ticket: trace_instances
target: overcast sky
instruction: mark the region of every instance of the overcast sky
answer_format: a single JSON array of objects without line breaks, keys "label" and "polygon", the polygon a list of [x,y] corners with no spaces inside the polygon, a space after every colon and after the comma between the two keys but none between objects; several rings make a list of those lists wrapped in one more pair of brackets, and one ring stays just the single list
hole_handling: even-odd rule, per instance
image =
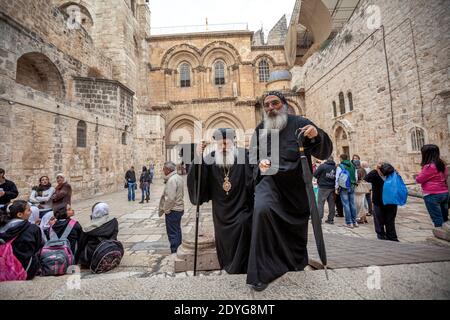
[{"label": "overcast sky", "polygon": [[151,20],[151,24],[152,28],[193,25],[204,25],[208,16],[208,24],[239,23],[248,23],[250,31],[257,31],[263,24],[266,33],[273,27],[283,14],[287,14],[288,24],[295,4],[295,0],[150,0]]}]

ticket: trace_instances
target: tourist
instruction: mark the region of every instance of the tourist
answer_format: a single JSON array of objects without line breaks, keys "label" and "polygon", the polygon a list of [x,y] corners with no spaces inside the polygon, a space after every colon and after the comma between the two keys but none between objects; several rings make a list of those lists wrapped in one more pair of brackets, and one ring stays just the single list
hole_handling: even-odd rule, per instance
[{"label": "tourist", "polygon": [[324,206],[326,200],[328,203],[329,212],[327,220],[325,222],[329,224],[334,224],[335,208],[335,203],[334,192],[335,188],[336,168],[336,164],[334,161],[333,157],[329,157],[329,158],[324,164],[320,165],[316,171],[315,170],[314,176],[317,180],[318,184],[318,208],[320,219],[322,220],[324,216]]},{"label": "tourist", "polygon": [[396,170],[388,163],[378,163],[375,170],[373,170],[363,179],[367,182],[371,183],[372,187],[372,199],[374,210],[374,224],[378,239],[383,240],[398,241],[395,225],[395,221],[398,206],[390,204],[386,205],[383,202],[383,188],[386,177],[393,173]]},{"label": "tourist", "polygon": [[126,173],[125,177],[126,185],[128,188],[128,201],[135,201],[135,191],[137,187],[136,182],[136,176],[134,166],[132,166]]},{"label": "tourist", "polygon": [[[320,159],[327,159],[332,153],[332,143],[327,134],[305,118],[288,114],[288,102],[282,93],[274,91],[269,93],[263,98],[264,118],[262,123],[257,126],[251,142],[250,163],[254,163],[255,195],[249,262],[247,273],[247,282],[254,291],[261,291],[266,289],[269,283],[289,271],[301,271],[308,265],[307,244],[310,211],[306,189],[302,174],[302,167],[297,138],[297,133],[302,132],[305,139],[304,145],[309,162],[311,156]],[[279,138],[275,142],[267,136],[267,130],[278,133]],[[274,150],[277,154],[271,154],[272,145],[279,142],[279,150]]]},{"label": "tourist", "polygon": [[356,171],[354,165],[348,160],[348,156],[346,154],[342,154],[340,157],[341,162],[337,169],[336,173],[335,188],[336,193],[339,194],[343,206],[345,219],[345,227],[352,229],[359,226],[357,222],[357,214],[355,202],[355,195],[354,191],[356,186]]},{"label": "tourist", "polygon": [[19,193],[16,186],[14,182],[6,179],[5,176],[5,170],[1,168],[0,169],[0,209],[6,207],[12,200],[17,198],[19,194]]},{"label": "tourist", "polygon": [[[421,161],[422,170],[416,178],[417,183],[421,184],[425,203],[427,209],[435,228],[440,228],[444,227],[447,231],[450,231],[450,224],[448,220],[448,213],[449,189],[447,184],[448,174],[448,169],[445,162],[440,157],[440,151],[438,146],[430,144],[428,145],[424,145],[421,150],[422,156],[422,163]],[[437,229],[432,232],[436,233]]]},{"label": "tourist", "polygon": [[[372,216],[373,212],[373,210],[371,190],[365,195],[365,205],[367,209],[367,216]],[[362,161],[361,163],[361,167],[365,170],[367,176],[372,170],[369,166],[368,162],[366,161]]]},{"label": "tourist", "polygon": [[366,224],[368,223],[366,207],[365,206],[366,198],[366,194],[370,191],[371,187],[369,183],[364,180],[365,176],[367,175],[366,170],[362,168],[361,164],[359,160],[355,160],[354,163],[356,165],[357,185],[355,189],[355,202],[357,213],[357,222],[361,224]]},{"label": "tourist", "polygon": [[164,164],[163,171],[165,176],[164,180],[165,186],[163,194],[160,200],[159,209],[159,213],[160,217],[165,215],[166,230],[167,232],[170,244],[170,249],[172,254],[176,253],[179,246],[181,245],[182,241],[181,220],[184,213],[184,193],[183,178],[178,175],[176,171],[176,165],[172,162],[167,162]]},{"label": "tourist", "polygon": [[[70,219],[76,214],[69,204],[65,207],[60,207],[54,211],[54,215],[55,219],[50,229],[49,233],[49,240],[51,237],[51,233],[55,232],[59,239],[63,235],[66,229],[69,225]],[[80,244],[82,233],[82,228],[78,221],[72,228],[67,238],[70,243],[71,250],[73,255],[75,259],[75,264],[77,264],[78,258],[80,254]]]},{"label": "tourist", "polygon": [[[248,260],[251,236],[251,222],[254,202],[253,179],[252,168],[249,163],[247,150],[236,147],[235,143],[236,135],[233,129],[222,128],[215,131],[214,136],[214,150],[205,157],[202,167],[201,180],[200,205],[212,200],[212,210],[217,254],[220,267],[230,274],[239,274],[247,272]],[[188,174],[187,181],[189,196],[192,204],[197,205],[198,165],[192,165]],[[197,159],[200,159],[207,144],[203,143],[198,145]],[[238,161],[240,159],[245,161]]]},{"label": "tourist", "polygon": [[355,167],[356,167],[355,162],[356,161],[361,161],[360,156],[356,154],[354,154],[352,158],[351,162],[354,166]]},{"label": "tourist", "polygon": [[66,183],[66,179],[64,175],[60,173],[61,174],[58,174],[56,178],[57,182],[57,187],[56,185],[55,191],[51,199],[53,204],[52,205],[53,212],[54,212],[61,208],[65,208],[69,205],[71,205],[72,189],[71,185],[67,182]]},{"label": "tourist", "polygon": [[92,257],[96,249],[101,242],[107,240],[117,240],[117,236],[119,231],[119,225],[117,219],[109,215],[109,206],[105,203],[100,202],[93,205],[89,224],[83,226],[83,231],[80,243],[80,257],[79,261],[82,266],[89,267],[91,264]]},{"label": "tourist", "polygon": [[29,201],[32,205],[32,209],[34,208],[38,210],[38,218],[39,220],[43,218],[45,214],[52,211],[53,207],[53,202],[52,197],[55,192],[55,188],[50,185],[50,179],[46,176],[42,176],[39,180],[39,185],[33,188],[30,196]]},{"label": "tourist", "polygon": [[150,172],[144,165],[140,178],[140,188],[142,192],[142,199],[140,203],[144,203],[144,200],[146,200],[148,204],[150,197],[150,184],[152,180],[151,179]]},{"label": "tourist", "polygon": [[[17,200],[6,208],[0,209],[0,239],[6,243],[13,240],[12,245],[14,255],[18,260],[27,274],[27,280],[34,278],[39,269],[39,253],[43,245],[40,229],[35,225],[31,224],[28,220],[31,214],[30,205],[25,201],[21,200]],[[2,269],[0,272],[4,272]]]}]

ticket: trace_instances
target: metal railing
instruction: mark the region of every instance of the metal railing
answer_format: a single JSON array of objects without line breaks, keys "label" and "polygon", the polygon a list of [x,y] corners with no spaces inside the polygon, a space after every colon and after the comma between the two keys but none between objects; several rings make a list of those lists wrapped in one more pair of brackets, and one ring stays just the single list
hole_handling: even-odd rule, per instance
[{"label": "metal railing", "polygon": [[248,23],[230,23],[226,24],[217,24],[193,25],[179,26],[161,27],[151,28],[151,35],[181,34],[188,33],[202,33],[206,32],[229,31],[248,31]]}]

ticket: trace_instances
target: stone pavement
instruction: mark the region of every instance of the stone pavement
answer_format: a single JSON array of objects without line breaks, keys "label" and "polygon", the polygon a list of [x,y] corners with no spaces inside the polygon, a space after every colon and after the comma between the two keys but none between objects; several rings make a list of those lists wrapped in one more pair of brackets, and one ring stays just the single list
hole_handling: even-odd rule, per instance
[{"label": "stone pavement", "polygon": [[[151,202],[139,205],[140,196],[133,202],[128,202],[126,190],[74,203],[76,218],[82,225],[88,221],[92,204],[101,201],[107,202],[110,206],[111,214],[119,220],[119,239],[125,246],[125,255],[120,266],[108,274],[92,275],[86,269],[71,277],[79,277],[82,283],[81,290],[67,290],[67,281],[71,276],[55,278],[37,278],[31,282],[0,284],[0,299],[8,297],[38,299],[44,298],[147,299],[229,299],[229,294],[234,299],[325,299],[408,298],[413,297],[422,299],[437,298],[449,298],[450,285],[449,280],[450,262],[444,262],[403,265],[409,263],[436,261],[432,259],[421,259],[411,260],[410,250],[425,245],[430,248],[450,251],[450,244],[433,239],[431,221],[422,200],[417,198],[411,198],[406,206],[399,209],[397,220],[397,230],[401,245],[408,244],[414,247],[398,247],[396,251],[385,247],[393,244],[385,241],[377,241],[372,222],[354,229],[339,227],[344,223],[343,218],[336,218],[336,225],[323,224],[324,235],[329,247],[328,251],[330,266],[337,269],[330,271],[331,280],[325,283],[323,279],[323,270],[291,273],[283,277],[262,294],[256,296],[245,286],[245,276],[229,275],[222,271],[199,272],[200,277],[192,278],[192,272],[174,273],[175,256],[170,254],[164,219],[159,217],[157,212],[158,204],[163,188],[163,181],[155,181],[151,188]],[[366,280],[368,276],[366,268],[353,268],[368,265],[379,265],[385,281],[383,290],[373,291],[367,289]],[[186,210],[182,221],[183,237],[193,231],[195,219],[195,207],[191,205],[186,191],[185,196]],[[211,208],[209,204],[202,206],[201,214],[200,232],[212,229]],[[355,257],[351,250],[346,250],[350,239],[355,239],[354,245],[365,244],[364,249],[372,258],[366,261],[361,257]],[[317,259],[314,244],[311,240],[310,247],[310,254],[313,260]],[[383,266],[387,264],[398,264],[395,266]],[[310,239],[312,234],[310,227]]]}]

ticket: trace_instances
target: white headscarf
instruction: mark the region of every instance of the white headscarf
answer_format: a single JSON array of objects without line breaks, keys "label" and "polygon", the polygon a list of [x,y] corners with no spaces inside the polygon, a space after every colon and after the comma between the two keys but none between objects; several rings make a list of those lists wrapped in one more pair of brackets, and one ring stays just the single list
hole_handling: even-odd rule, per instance
[{"label": "white headscarf", "polygon": [[105,203],[99,203],[97,204],[96,204],[92,211],[92,218],[93,220],[102,218],[102,217],[110,215],[109,214],[109,206]]}]

